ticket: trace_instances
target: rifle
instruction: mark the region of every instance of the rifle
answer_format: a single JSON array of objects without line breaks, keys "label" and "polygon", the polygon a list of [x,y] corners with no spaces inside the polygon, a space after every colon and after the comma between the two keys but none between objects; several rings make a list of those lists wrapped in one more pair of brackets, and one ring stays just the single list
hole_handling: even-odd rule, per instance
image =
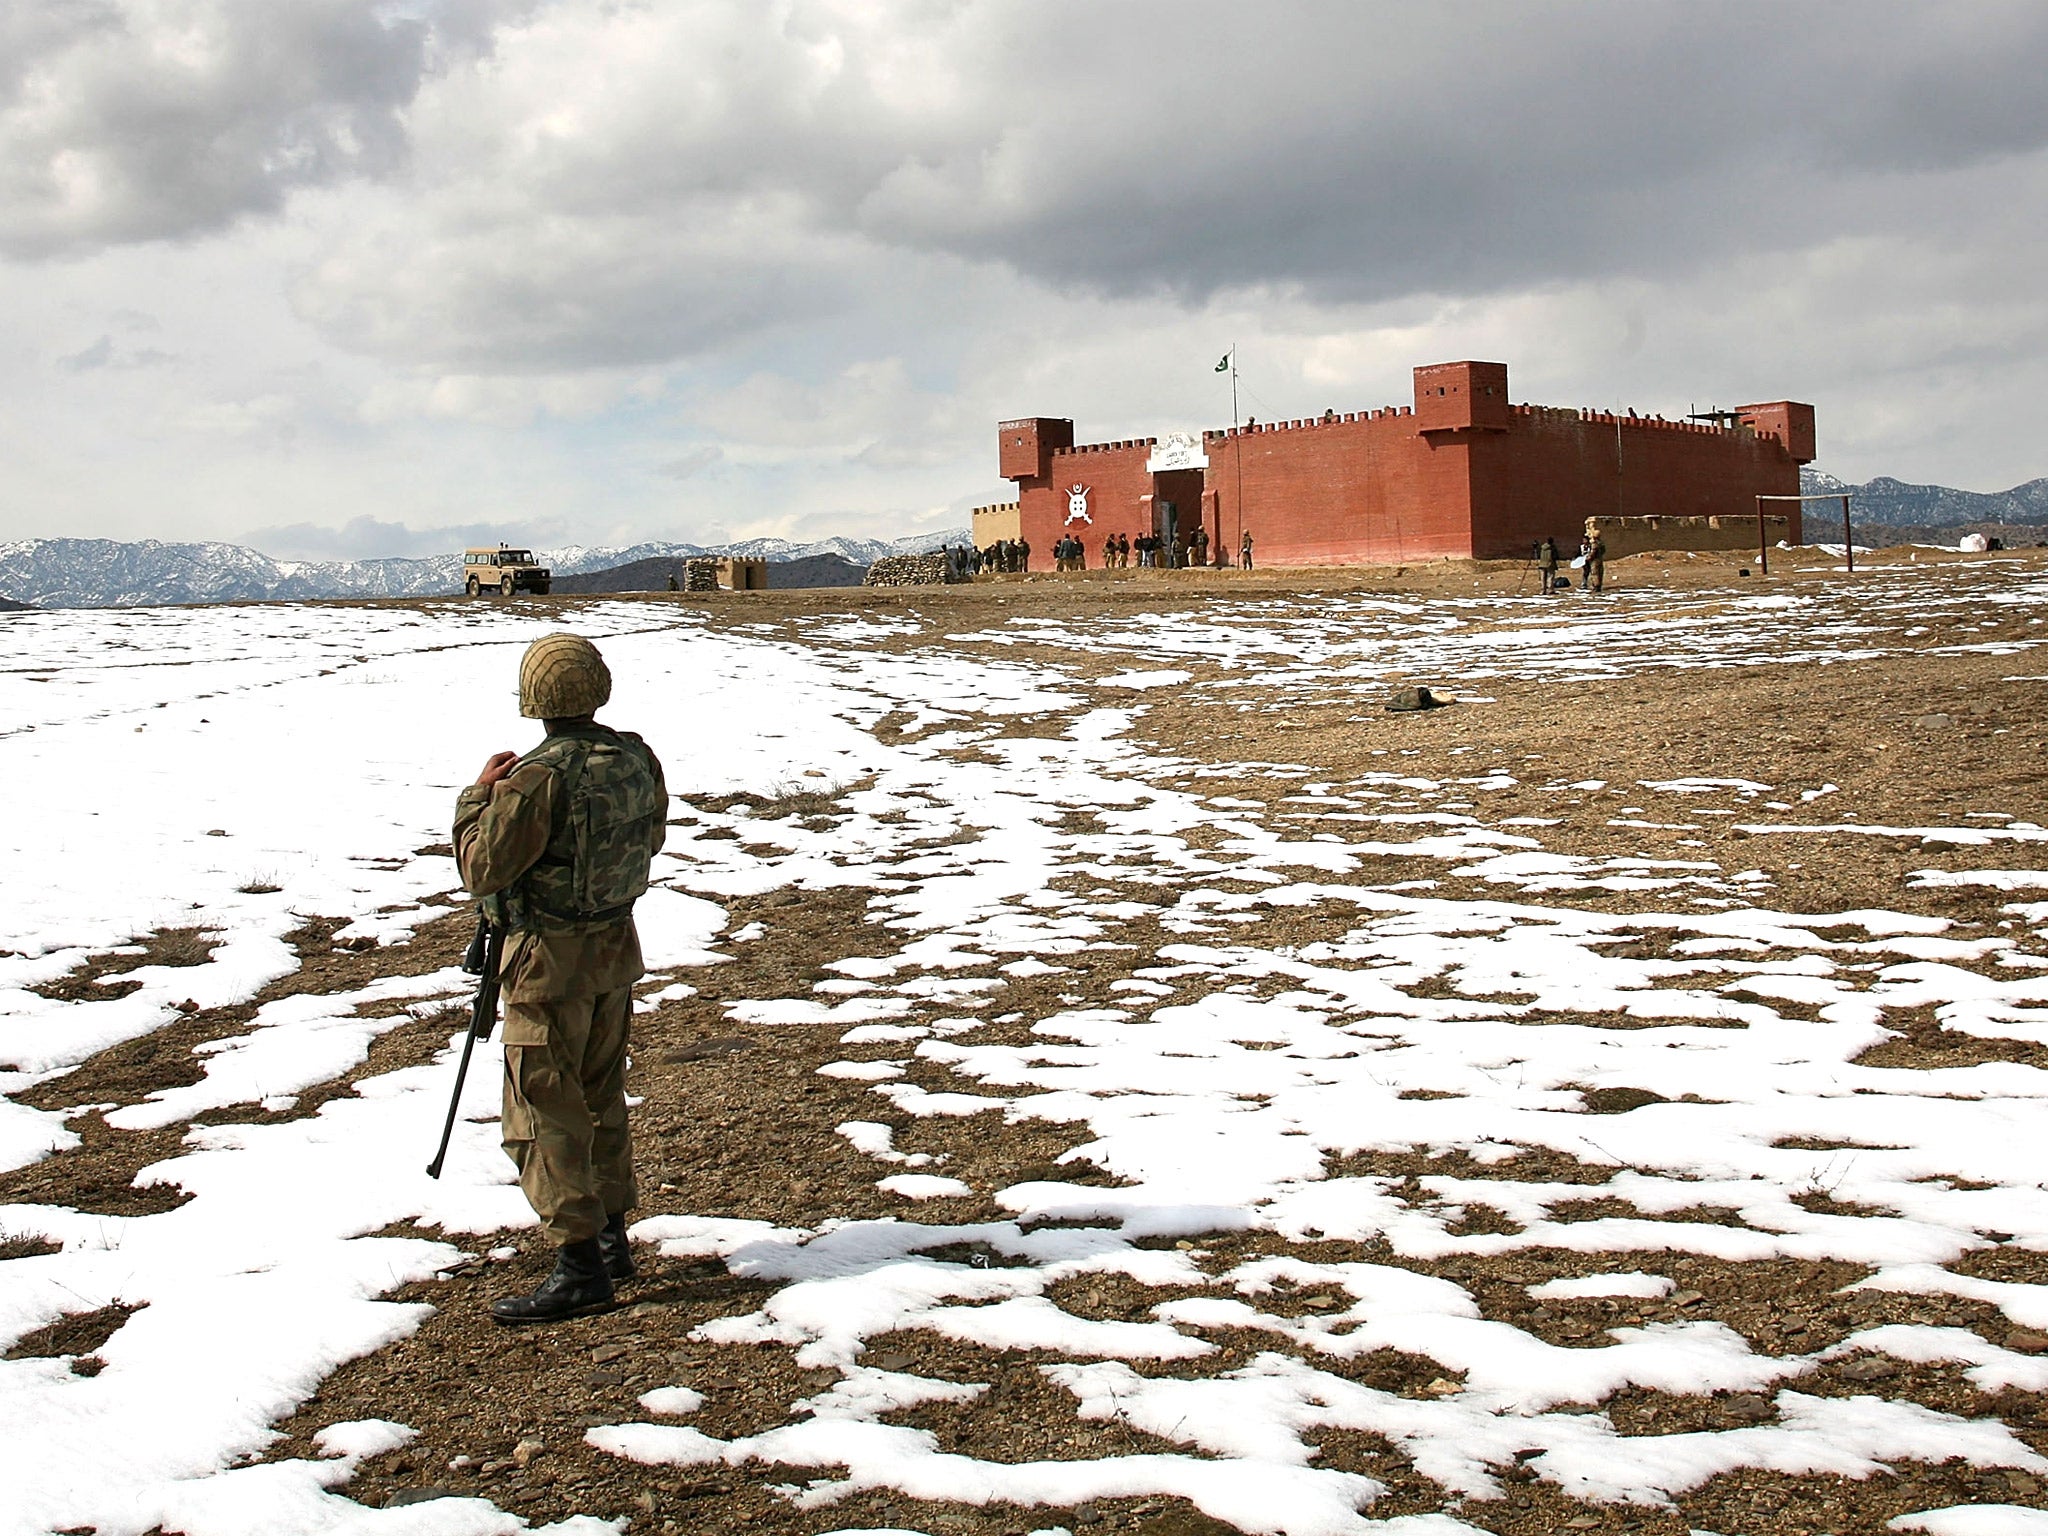
[{"label": "rifle", "polygon": [[491,924],[487,916],[479,910],[477,928],[462,961],[462,970],[479,978],[453,1093],[437,1151],[425,1172],[437,1181],[441,1174],[474,1045],[480,1039],[488,1039],[495,1028],[499,988],[499,971],[504,940],[504,930]]}]

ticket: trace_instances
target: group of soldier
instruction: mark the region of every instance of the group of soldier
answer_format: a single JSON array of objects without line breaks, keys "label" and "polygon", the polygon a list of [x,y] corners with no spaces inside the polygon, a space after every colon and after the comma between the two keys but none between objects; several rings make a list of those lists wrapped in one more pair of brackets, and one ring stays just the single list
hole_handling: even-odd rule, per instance
[{"label": "group of soldier", "polygon": [[[1212,543],[1206,530],[1198,525],[1190,535],[1167,538],[1147,533],[1134,538],[1122,532],[1105,534],[1099,546],[1102,570],[1137,569],[1198,569],[1210,566]],[[968,551],[974,558],[969,575],[984,571],[1013,572],[1028,569],[1029,545],[1022,540],[997,542],[984,551]],[[1088,568],[1087,547],[1079,536],[1062,533],[1052,547],[1055,572],[1081,572]],[[1248,531],[1241,538],[1238,563],[1242,569],[1252,569],[1253,537]]]},{"label": "group of soldier", "polygon": [[972,557],[970,575],[989,573],[1021,573],[1027,570],[1031,551],[1029,543],[1021,538],[997,540],[985,549],[970,551]]},{"label": "group of soldier", "polygon": [[[1604,540],[1597,531],[1589,528],[1582,538],[1575,564],[1581,569],[1583,588],[1595,592],[1604,591],[1604,565],[1607,551]],[[1548,534],[1536,545],[1533,556],[1541,578],[1541,593],[1548,595],[1568,587],[1570,582],[1558,574],[1562,557],[1556,540]]]},{"label": "group of soldier", "polygon": [[[1170,538],[1148,533],[1134,538],[1125,533],[1107,533],[1099,544],[1102,569],[1200,569],[1211,564],[1212,543],[1206,530],[1198,525],[1189,536],[1176,533]],[[1022,538],[999,540],[982,549],[945,550],[949,562],[962,578],[986,573],[1009,574],[1027,572],[1032,547]],[[1088,568],[1088,549],[1080,537],[1062,532],[1051,548],[1055,572],[1078,572]],[[1247,530],[1240,542],[1238,564],[1242,569],[1252,569],[1254,539]]]}]

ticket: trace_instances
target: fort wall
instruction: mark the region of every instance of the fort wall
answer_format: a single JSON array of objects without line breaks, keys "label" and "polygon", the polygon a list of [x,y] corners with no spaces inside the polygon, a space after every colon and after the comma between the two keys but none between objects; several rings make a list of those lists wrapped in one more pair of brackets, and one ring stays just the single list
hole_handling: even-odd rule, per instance
[{"label": "fort wall", "polygon": [[1253,533],[1257,563],[1270,565],[1380,563],[1463,556],[1469,548],[1471,511],[1467,449],[1463,441],[1435,442],[1418,434],[1412,409],[1390,408],[1207,434],[1208,480],[1225,547],[1234,555],[1242,528]]},{"label": "fort wall", "polygon": [[985,549],[997,542],[1019,538],[1021,526],[1019,501],[1012,501],[973,508],[971,514],[971,538],[974,548]]},{"label": "fort wall", "polygon": [[[1160,528],[1157,502],[1173,501],[1184,533],[1198,515],[1209,534],[1212,563],[1235,561],[1241,531],[1251,532],[1259,565],[1392,563],[1441,558],[1520,558],[1544,535],[1575,546],[1588,517],[1754,519],[1756,495],[1797,495],[1800,464],[1814,457],[1813,408],[1784,400],[1742,407],[1722,424],[1510,404],[1506,364],[1469,361],[1429,365],[1413,371],[1414,404],[1204,432],[1195,451],[1154,471],[1155,438],[1075,445],[1070,420],[1025,417],[1000,424],[1000,468],[1018,487],[1018,532],[1032,547],[1031,568],[1048,568],[1053,544],[1068,531],[1079,536],[1095,564],[1105,535],[1137,537]],[[1796,510],[1786,515],[1788,542],[1798,542],[1803,530]],[[1070,516],[1077,491],[1084,491],[1085,518]]]},{"label": "fort wall", "polygon": [[1800,470],[1780,441],[1740,428],[1518,405],[1510,432],[1475,436],[1473,443],[1473,504],[1472,555],[1476,558],[1519,558],[1544,535],[1576,543],[1587,516],[1754,517],[1757,494],[1798,494]]}]

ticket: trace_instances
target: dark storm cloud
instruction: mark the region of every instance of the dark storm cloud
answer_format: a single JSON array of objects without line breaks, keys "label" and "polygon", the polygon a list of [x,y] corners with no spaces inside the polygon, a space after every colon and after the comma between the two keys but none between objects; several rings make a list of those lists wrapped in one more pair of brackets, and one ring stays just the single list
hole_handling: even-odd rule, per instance
[{"label": "dark storm cloud", "polygon": [[890,168],[861,203],[860,224],[876,238],[998,260],[1053,283],[1123,294],[1163,288],[1195,298],[1239,284],[1295,285],[1319,299],[1376,300],[1421,291],[1470,292],[1627,272],[1656,274],[1741,250],[1787,248],[1832,235],[1911,226],[1927,172],[1960,170],[2039,149],[2047,140],[2048,8],[1629,4],[1612,6],[1308,7],[1126,6],[1019,29],[1005,47],[1013,110],[986,137]]},{"label": "dark storm cloud", "polygon": [[888,351],[965,284],[935,263],[1006,269],[1071,296],[1162,297],[1191,306],[1247,291],[1313,307],[1520,292],[1615,278],[1674,279],[1741,259],[1866,236],[1956,246],[1994,219],[2027,252],[2042,244],[2048,6],[2020,4],[1386,4],[1189,0],[825,3],[424,0],[384,9],[355,0],[177,0],[152,34],[139,0],[51,0],[0,24],[0,247],[25,255],[203,232],[278,206],[291,188],[363,179],[361,198],[329,208],[328,240],[291,281],[294,309],[337,346],[406,366],[473,374],[569,371],[695,359],[840,322],[865,325]]},{"label": "dark storm cloud", "polygon": [[27,0],[0,8],[0,252],[20,257],[76,254],[111,244],[206,234],[248,214],[275,211],[290,189],[391,170],[404,156],[399,111],[415,95],[427,57],[428,26],[418,20],[386,19],[358,0],[187,0],[147,7],[128,0]]},{"label": "dark storm cloud", "polygon": [[920,307],[905,257],[1000,265],[1068,293],[1203,302],[1220,292],[1259,288],[1318,305],[1502,292],[1621,276],[1667,278],[1735,257],[1862,235],[1952,238],[2012,199],[2012,189],[1980,174],[2048,145],[2048,8],[2037,5],[1592,5],[1126,4],[722,5],[626,10],[564,0],[497,31],[490,70],[429,91],[406,114],[420,192],[351,230],[293,289],[299,312],[340,345],[397,361],[475,372],[588,368],[701,356],[766,333],[839,315]]}]

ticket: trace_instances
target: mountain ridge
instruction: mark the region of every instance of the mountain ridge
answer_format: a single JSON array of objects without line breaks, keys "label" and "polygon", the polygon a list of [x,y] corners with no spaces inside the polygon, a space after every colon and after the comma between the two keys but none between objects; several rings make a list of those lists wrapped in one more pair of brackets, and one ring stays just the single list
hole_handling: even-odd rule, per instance
[{"label": "mountain ridge", "polygon": [[1859,527],[1948,528],[1976,524],[2048,524],[2048,478],[2037,478],[2001,492],[1977,493],[1933,484],[1915,484],[1883,476],[1855,485],[1810,467],[1801,470],[1802,492],[1808,495],[1850,493],[1852,518]]},{"label": "mountain ridge", "polygon": [[[246,546],[219,541],[178,542],[59,538],[0,542],[0,595],[39,608],[129,607],[198,602],[231,602],[455,595],[461,591],[461,554],[345,561],[281,561]],[[627,566],[641,561],[709,555],[749,556],[777,563],[832,555],[864,566],[888,555],[922,553],[948,543],[967,543],[967,529],[951,529],[889,541],[837,537],[805,543],[764,537],[715,547],[655,540],[623,547],[568,546],[534,553],[557,574],[566,576]]]}]

